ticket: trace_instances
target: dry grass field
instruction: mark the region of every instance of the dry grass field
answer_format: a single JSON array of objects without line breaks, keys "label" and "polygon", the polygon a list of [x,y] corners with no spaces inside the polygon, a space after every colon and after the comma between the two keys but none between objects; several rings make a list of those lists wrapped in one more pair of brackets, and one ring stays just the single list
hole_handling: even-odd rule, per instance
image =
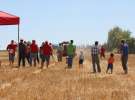
[{"label": "dry grass field", "polygon": [[7,53],[5,52],[0,52],[0,60],[2,60],[2,65],[0,69],[0,100],[135,100],[135,55],[129,55],[129,64],[128,62],[129,70],[129,74],[124,76],[120,61],[120,57],[119,55],[115,55],[114,73],[112,74],[107,74],[105,73],[107,64],[107,60],[105,59],[100,60],[101,64],[102,72],[99,74],[91,74],[92,70],[90,54],[88,50],[83,50],[85,54],[85,58],[84,67],[80,69],[78,67],[78,57],[75,57],[74,62],[73,69],[65,69],[66,66],[65,61],[65,57],[63,61],[64,62],[59,63],[55,62],[52,59],[50,67],[41,71],[38,66],[36,67],[29,67],[28,65],[24,68],[19,68],[19,69],[8,66],[7,57]]}]

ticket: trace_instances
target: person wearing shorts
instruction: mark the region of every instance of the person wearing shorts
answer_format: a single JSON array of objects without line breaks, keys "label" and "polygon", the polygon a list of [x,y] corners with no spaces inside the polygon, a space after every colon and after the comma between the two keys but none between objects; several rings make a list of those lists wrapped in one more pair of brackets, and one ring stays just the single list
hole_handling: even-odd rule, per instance
[{"label": "person wearing shorts", "polygon": [[9,65],[12,66],[13,66],[15,57],[15,53],[17,45],[14,43],[14,40],[11,40],[11,43],[7,46],[7,50],[9,54]]},{"label": "person wearing shorts", "polygon": [[15,55],[13,53],[9,53],[9,61],[13,63],[15,58]]}]

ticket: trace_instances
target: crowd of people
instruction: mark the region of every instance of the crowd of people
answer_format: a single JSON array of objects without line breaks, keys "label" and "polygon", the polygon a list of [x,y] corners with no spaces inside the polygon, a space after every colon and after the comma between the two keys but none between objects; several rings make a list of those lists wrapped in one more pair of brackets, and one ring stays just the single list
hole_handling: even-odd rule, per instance
[{"label": "crowd of people", "polygon": [[[37,66],[37,63],[41,65],[41,70],[44,66],[45,61],[46,63],[46,67],[48,68],[51,55],[53,58],[53,45],[47,41],[43,42],[41,46],[39,48],[35,40],[32,40],[32,44],[31,42],[27,42],[21,39],[18,45],[12,40],[10,44],[7,46],[7,50],[9,54],[9,62],[10,66],[13,66],[14,61],[15,57],[15,53],[18,46],[18,66],[20,67],[22,61],[22,66],[25,67],[25,60],[27,59],[28,64],[31,66]],[[91,54],[93,70],[93,73],[99,72],[99,73],[101,72],[100,59],[105,58],[105,50],[104,46],[101,46],[101,48],[99,48],[99,44],[97,40],[94,45],[94,46],[91,47]],[[73,40],[72,39],[66,47],[66,62],[68,66],[67,68],[72,68],[73,62],[73,60],[76,55],[76,47]],[[127,64],[128,60],[128,44],[125,42],[127,41],[122,40],[121,43],[119,51],[120,51],[121,57],[121,61],[124,72],[126,75],[128,72],[128,68]],[[110,69],[112,75],[113,71],[113,64],[115,60],[114,57],[115,56],[114,53],[110,53],[110,58],[109,56],[108,63],[106,72],[107,74]],[[63,54],[64,50],[63,45],[61,42],[57,48],[57,53],[56,51],[58,62],[62,62]],[[84,55],[83,51],[80,51],[79,59],[78,64],[79,62],[79,68],[83,67],[83,63],[85,58]],[[39,59],[40,56],[40,61]]]},{"label": "crowd of people", "polygon": [[[98,41],[96,41],[95,44],[91,49],[92,62],[93,66],[93,73],[99,72],[100,74],[101,70],[100,63],[99,54],[103,56],[104,58],[105,56],[104,52],[105,54],[105,48],[104,50],[102,46],[100,50],[98,46]],[[119,52],[121,55],[121,61],[124,72],[126,75],[128,72],[128,68],[127,64],[128,60],[128,45],[125,40],[121,40],[121,44],[119,48]],[[109,69],[110,69],[112,74],[113,72],[113,68],[114,58],[114,54],[112,53],[110,53],[110,56],[108,60],[108,64],[106,72],[107,74]],[[96,71],[96,67],[97,65],[97,69]]]},{"label": "crowd of people", "polygon": [[50,57],[53,53],[53,49],[51,43],[48,43],[48,41],[43,42],[41,46],[40,45],[40,49],[38,46],[39,45],[37,45],[35,40],[32,40],[32,44],[31,42],[27,42],[21,39],[18,45],[17,45],[12,39],[11,43],[7,46],[7,50],[9,54],[9,60],[10,66],[13,66],[15,57],[15,54],[17,47],[18,46],[18,64],[19,68],[22,62],[22,66],[25,67],[25,62],[26,58],[28,63],[31,67],[32,65],[36,67],[38,62],[39,63],[40,63],[39,56],[40,54],[41,62],[41,68],[43,68],[44,64],[45,61],[46,63],[46,67],[48,67],[50,59]]}]

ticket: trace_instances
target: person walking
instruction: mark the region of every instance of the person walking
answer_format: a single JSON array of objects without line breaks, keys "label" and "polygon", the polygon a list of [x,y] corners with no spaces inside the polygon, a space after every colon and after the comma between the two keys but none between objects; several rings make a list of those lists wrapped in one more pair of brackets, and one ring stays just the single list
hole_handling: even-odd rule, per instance
[{"label": "person walking", "polygon": [[22,39],[21,38],[19,45],[19,63],[18,61],[19,64],[18,64],[20,68],[20,66],[21,60],[22,62],[23,67],[25,67],[25,57],[26,51],[25,53],[26,47]]},{"label": "person walking", "polygon": [[91,49],[92,62],[93,68],[93,73],[96,73],[96,64],[97,66],[97,70],[100,74],[101,70],[100,66],[99,53],[100,51],[98,45],[98,41],[96,41],[95,44]]},{"label": "person walking", "polygon": [[128,68],[127,64],[128,60],[128,44],[124,41],[126,40],[121,40],[121,46],[120,50],[121,56],[121,61],[124,72],[126,75],[128,72]]},{"label": "person walking", "polygon": [[13,66],[15,57],[16,47],[17,49],[17,44],[14,43],[14,40],[11,40],[11,43],[7,46],[7,50],[9,54],[9,65],[12,66]]},{"label": "person walking", "polygon": [[73,59],[75,55],[75,46],[73,44],[74,41],[72,39],[67,47],[67,58],[68,68],[72,68],[73,60]]},{"label": "person walking", "polygon": [[30,45],[31,55],[31,66],[33,61],[34,63],[35,68],[36,66],[36,62],[38,50],[38,45],[37,45],[35,40],[32,40],[32,44]]}]

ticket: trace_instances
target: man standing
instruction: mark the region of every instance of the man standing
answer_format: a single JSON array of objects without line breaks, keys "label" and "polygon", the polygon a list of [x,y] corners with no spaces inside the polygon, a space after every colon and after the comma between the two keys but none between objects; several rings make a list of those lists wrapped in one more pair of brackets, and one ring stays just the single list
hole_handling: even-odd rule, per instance
[{"label": "man standing", "polygon": [[128,68],[127,64],[128,60],[128,45],[123,39],[121,42],[121,51],[120,49],[121,53],[121,60],[123,69],[125,74],[129,73],[128,72]]},{"label": "man standing", "polygon": [[67,47],[67,55],[68,59],[67,57],[68,68],[72,68],[73,58],[75,55],[75,46],[73,45],[73,41],[72,39]]},{"label": "man standing", "polygon": [[25,67],[25,52],[26,54],[25,50],[26,52],[26,47],[22,39],[21,38],[19,45],[19,68],[20,66],[21,60],[22,62],[23,67]]},{"label": "man standing", "polygon": [[36,61],[38,53],[38,45],[37,45],[35,40],[32,40],[32,44],[30,45],[31,55],[31,65],[33,61],[34,63],[35,68],[36,66]]},{"label": "man standing", "polygon": [[9,53],[9,65],[12,66],[13,66],[14,61],[15,57],[15,53],[17,45],[14,43],[14,40],[11,40],[11,43],[7,46],[7,50]]},{"label": "man standing", "polygon": [[102,60],[102,57],[105,58],[105,49],[103,45],[100,50],[100,57]]},{"label": "man standing", "polygon": [[58,48],[57,49],[57,56],[58,62],[62,62],[63,50],[62,44],[60,43]]},{"label": "man standing", "polygon": [[45,67],[44,66],[44,62],[46,61],[46,67],[48,68],[50,61],[50,55],[52,55],[52,49],[48,43],[47,41],[46,41],[42,48],[43,50],[43,59],[41,63],[41,68]]},{"label": "man standing", "polygon": [[100,74],[101,71],[99,57],[99,53],[100,51],[98,45],[98,41],[96,41],[95,44],[91,49],[92,62],[93,66],[93,73],[96,73],[96,66],[97,64],[97,69]]}]

